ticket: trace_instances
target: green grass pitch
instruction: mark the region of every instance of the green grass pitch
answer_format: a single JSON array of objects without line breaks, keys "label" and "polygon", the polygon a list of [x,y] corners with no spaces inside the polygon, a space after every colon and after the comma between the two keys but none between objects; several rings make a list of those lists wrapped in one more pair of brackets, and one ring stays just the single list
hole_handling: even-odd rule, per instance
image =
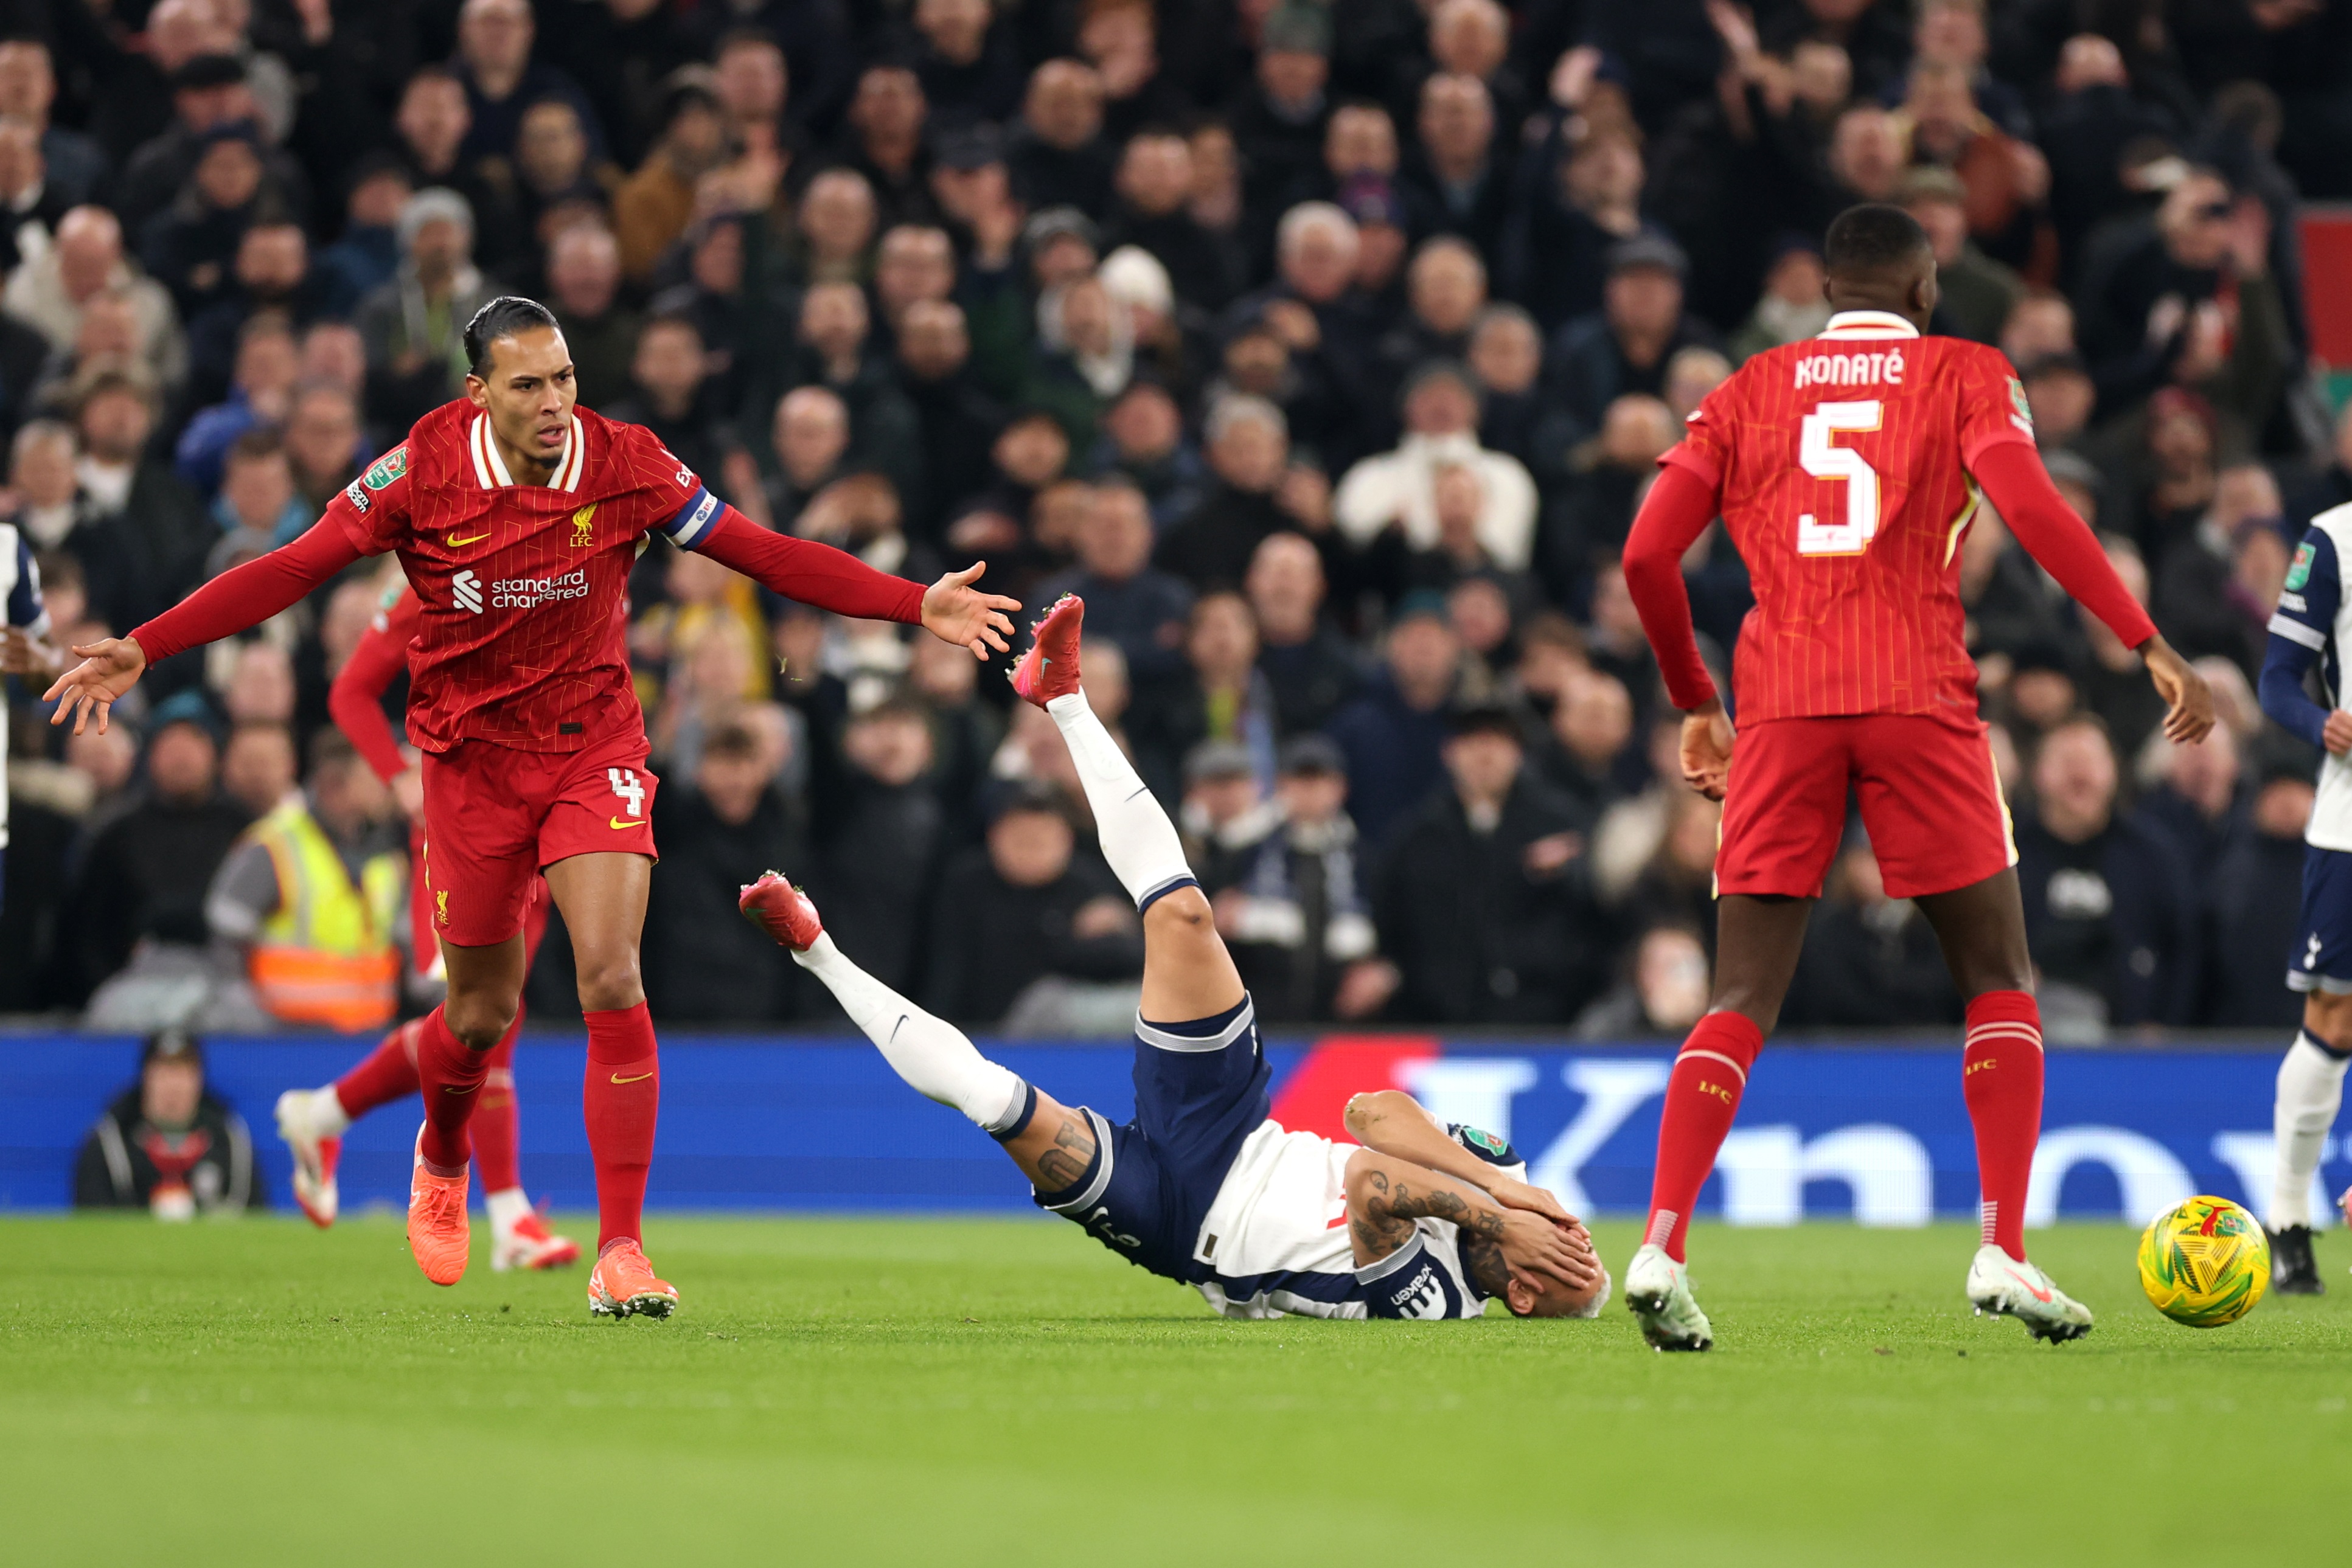
[{"label": "green grass pitch", "polygon": [[[1621,1564],[1998,1564],[2344,1560],[2352,1447],[2352,1245],[2334,1232],[2320,1240],[2330,1297],[2267,1301],[2237,1326],[2190,1332],[2158,1319],[2137,1291],[2130,1231],[2074,1226],[2034,1236],[2036,1256],[2101,1315],[2089,1340],[2056,1349],[1969,1312],[1959,1292],[1972,1232],[1699,1228],[1693,1273],[1720,1340],[1709,1356],[1653,1355],[1617,1303],[1598,1322],[1231,1323],[1053,1222],[655,1218],[647,1248],[687,1303],[669,1322],[590,1321],[583,1275],[495,1276],[481,1257],[458,1288],[438,1291],[415,1273],[396,1219],[360,1219],[323,1235],[287,1219],[163,1228],[142,1219],[0,1219],[0,1419],[11,1439],[0,1473],[0,1558],[13,1563],[1608,1563]],[[1599,1229],[1612,1269],[1632,1251],[1631,1226]]]}]

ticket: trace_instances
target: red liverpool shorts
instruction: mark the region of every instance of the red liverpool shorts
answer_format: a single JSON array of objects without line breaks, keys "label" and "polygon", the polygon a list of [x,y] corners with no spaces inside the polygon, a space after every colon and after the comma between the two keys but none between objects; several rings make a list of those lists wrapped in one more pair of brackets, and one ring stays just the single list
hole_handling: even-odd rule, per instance
[{"label": "red liverpool shorts", "polygon": [[634,852],[657,859],[649,820],[658,780],[646,768],[647,742],[639,730],[597,740],[576,753],[530,753],[477,739],[461,741],[447,752],[424,755],[423,776],[427,844],[423,862],[434,933],[453,946],[470,946],[500,943],[521,930],[533,886],[544,866],[578,854],[608,852]]},{"label": "red liverpool shorts", "polygon": [[1849,788],[1855,795],[1889,897],[1909,898],[1966,887],[2017,863],[2017,851],[1984,724],[1925,714],[1771,719],[1738,731],[1729,774],[1716,870],[1717,894],[1818,896],[1844,831]]},{"label": "red liverpool shorts", "polygon": [[[428,848],[422,820],[412,824],[411,841],[410,915],[413,946],[411,956],[414,975],[418,980],[436,981],[445,978],[445,968],[436,932],[435,898],[426,875]],[[524,915],[525,967],[529,969],[543,937],[552,900],[542,879],[533,878]]]}]

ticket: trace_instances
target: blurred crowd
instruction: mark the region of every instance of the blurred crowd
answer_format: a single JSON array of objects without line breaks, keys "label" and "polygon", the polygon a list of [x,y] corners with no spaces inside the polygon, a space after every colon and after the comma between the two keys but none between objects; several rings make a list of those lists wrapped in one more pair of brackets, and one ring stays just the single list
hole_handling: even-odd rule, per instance
[{"label": "blurred crowd", "polygon": [[[2206,747],[2168,748],[2136,657],[2070,606],[1986,512],[1962,546],[1962,597],[2011,802],[2053,1037],[2164,1025],[2278,1025],[2314,758],[2264,727],[2247,688],[2302,524],[2352,495],[2352,418],[2335,423],[2307,356],[2296,204],[2352,194],[2352,6],[2271,0],[55,0],[0,7],[0,410],[8,514],[35,549],[58,643],[124,632],[214,574],[291,538],[424,411],[461,391],[463,323],[500,290],[543,298],[563,324],[586,406],[646,424],[746,515],[921,580],[977,559],[1034,613],[1065,591],[1087,598],[1088,692],[1190,835],[1200,875],[1267,1019],[1679,1031],[1705,1005],[1716,810],[1678,785],[1675,726],[1615,560],[1643,487],[1686,413],[1746,355],[1822,329],[1820,233],[1846,204],[1894,201],[1923,222],[1943,268],[1937,330],[1999,344],[2019,369],[2049,469],[2174,642],[2215,674],[2228,723]],[[657,1016],[678,1023],[824,1021],[833,1004],[733,913],[735,886],[772,865],[810,883],[845,949],[943,1016],[983,1026],[1076,1028],[1139,972],[1140,930],[1101,862],[1055,727],[960,649],[804,611],[659,540],[633,578],[630,646],[662,784],[645,981]],[[158,666],[103,737],[50,730],[34,682],[15,684],[0,1011],[78,1009],[130,961],[197,974],[253,934],[251,826],[298,789],[353,876],[406,842],[396,801],[331,734],[325,694],[399,570],[374,560],[253,634]],[[1791,1028],[1927,1025],[1959,1016],[1924,923],[1885,894],[1858,837],[1834,866],[1787,1016]],[[1710,658],[1727,654],[1749,601],[1744,568],[1716,529],[1685,561]],[[573,1005],[560,936],[530,992],[543,1017]]]}]

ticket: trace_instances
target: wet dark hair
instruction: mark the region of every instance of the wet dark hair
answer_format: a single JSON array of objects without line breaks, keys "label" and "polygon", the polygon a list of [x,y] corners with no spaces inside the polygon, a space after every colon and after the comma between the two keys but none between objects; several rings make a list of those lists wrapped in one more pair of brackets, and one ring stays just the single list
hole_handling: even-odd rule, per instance
[{"label": "wet dark hair", "polygon": [[1823,260],[1828,272],[1850,277],[1895,271],[1933,248],[1924,229],[1906,211],[1887,204],[1864,204],[1843,211],[1830,225],[1823,247]]},{"label": "wet dark hair", "polygon": [[493,298],[476,313],[464,329],[463,340],[470,372],[477,377],[487,377],[491,342],[499,339],[538,328],[556,328],[556,319],[545,306],[525,297],[509,295]]}]

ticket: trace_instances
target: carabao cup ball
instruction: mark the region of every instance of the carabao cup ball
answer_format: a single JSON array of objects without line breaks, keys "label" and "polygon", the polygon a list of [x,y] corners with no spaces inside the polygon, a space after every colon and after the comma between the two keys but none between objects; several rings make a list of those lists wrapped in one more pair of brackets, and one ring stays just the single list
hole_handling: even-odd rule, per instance
[{"label": "carabao cup ball", "polygon": [[2141,1283],[2149,1301],[2163,1315],[2189,1327],[2211,1328],[2233,1322],[2252,1310],[2264,1296],[2272,1270],[2266,1233],[2253,1216],[2240,1205],[2216,1197],[2197,1197],[2158,1217],[2143,1233],[2137,1257]]}]

